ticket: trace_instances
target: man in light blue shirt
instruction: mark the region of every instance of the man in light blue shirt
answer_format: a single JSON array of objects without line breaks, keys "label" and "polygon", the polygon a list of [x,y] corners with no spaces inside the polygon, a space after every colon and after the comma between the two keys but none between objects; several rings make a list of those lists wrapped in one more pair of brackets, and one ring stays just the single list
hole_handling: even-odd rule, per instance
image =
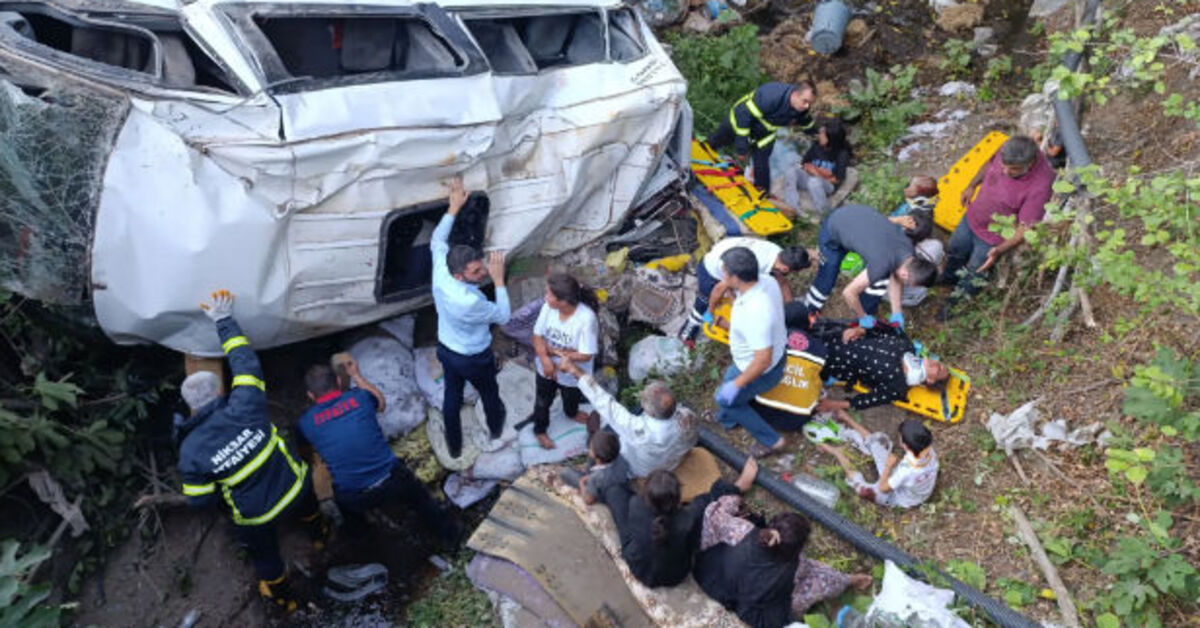
[{"label": "man in light blue shirt", "polygon": [[[446,443],[450,455],[455,458],[461,456],[462,436],[460,413],[465,383],[469,381],[480,394],[492,439],[499,438],[505,421],[505,408],[498,392],[496,360],[491,348],[491,324],[505,324],[510,318],[510,304],[504,282],[505,255],[500,251],[490,252],[485,265],[482,252],[468,245],[450,245],[448,239],[457,215],[467,201],[467,193],[457,177],[450,185],[449,207],[432,234],[430,245],[433,266],[432,288],[438,319],[438,341],[437,356],[443,367],[444,379],[443,407]],[[490,276],[495,288],[495,302],[490,302],[478,287]]]}]

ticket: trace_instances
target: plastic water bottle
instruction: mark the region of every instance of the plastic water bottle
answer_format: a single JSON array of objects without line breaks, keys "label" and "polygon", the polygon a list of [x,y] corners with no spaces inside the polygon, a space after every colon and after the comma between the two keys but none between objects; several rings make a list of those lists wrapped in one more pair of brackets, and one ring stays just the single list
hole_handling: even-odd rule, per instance
[{"label": "plastic water bottle", "polygon": [[865,616],[860,613],[851,606],[844,606],[837,615],[836,620],[836,624],[837,628],[867,628],[868,624]]},{"label": "plastic water bottle", "polygon": [[799,490],[828,508],[833,509],[839,497],[839,491],[837,487],[825,481],[802,472],[795,472],[792,478],[792,485]]}]

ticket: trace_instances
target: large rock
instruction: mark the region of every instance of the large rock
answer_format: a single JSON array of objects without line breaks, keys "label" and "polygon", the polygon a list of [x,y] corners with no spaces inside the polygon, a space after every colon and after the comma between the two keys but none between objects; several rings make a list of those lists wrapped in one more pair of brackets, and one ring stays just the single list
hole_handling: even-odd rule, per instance
[{"label": "large rock", "polygon": [[1069,4],[1071,0],[1034,0],[1029,12],[1029,17],[1034,18],[1043,18],[1054,14]]},{"label": "large rock", "polygon": [[970,3],[944,7],[937,18],[936,23],[943,30],[951,33],[955,33],[974,28],[982,22],[984,14],[984,8],[983,4]]}]

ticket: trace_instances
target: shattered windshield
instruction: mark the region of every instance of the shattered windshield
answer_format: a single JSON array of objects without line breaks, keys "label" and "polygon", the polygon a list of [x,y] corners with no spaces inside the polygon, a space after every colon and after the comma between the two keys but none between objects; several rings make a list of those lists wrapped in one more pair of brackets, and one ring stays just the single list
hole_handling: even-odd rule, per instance
[{"label": "shattered windshield", "polygon": [[117,97],[67,88],[22,88],[7,80],[0,80],[0,283],[31,297],[58,303],[78,303],[86,296],[89,278],[88,254],[106,160],[127,110],[126,100]]}]

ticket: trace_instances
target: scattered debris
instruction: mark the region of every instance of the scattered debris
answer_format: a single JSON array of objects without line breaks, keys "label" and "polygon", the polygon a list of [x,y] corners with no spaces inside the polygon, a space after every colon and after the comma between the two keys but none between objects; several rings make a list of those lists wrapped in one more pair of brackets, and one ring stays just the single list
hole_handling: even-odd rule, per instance
[{"label": "scattered debris", "polygon": [[1069,4],[1071,0],[1034,0],[1028,12],[1029,18],[1044,18],[1054,14]]},{"label": "scattered debris", "polygon": [[372,335],[355,343],[348,349],[357,362],[362,376],[377,387],[386,399],[386,408],[376,416],[385,437],[389,439],[410,432],[424,421],[426,404],[423,394],[417,383],[413,350],[392,336]]},{"label": "scattered debris", "polygon": [[953,591],[934,587],[909,577],[889,559],[885,562],[884,575],[880,590],[867,612],[867,625],[877,626],[927,628],[967,628],[971,625],[964,621],[947,608],[954,603],[955,595]]},{"label": "scattered debris", "polygon": [[465,509],[487,496],[499,483],[494,479],[469,479],[458,473],[452,473],[446,478],[443,488],[446,497],[460,509]]},{"label": "scattered debris", "polygon": [[985,7],[980,3],[970,3],[966,4],[945,4],[941,9],[936,20],[936,26],[947,32],[954,33],[968,30],[980,24],[983,20]]},{"label": "scattered debris", "polygon": [[27,478],[30,487],[41,501],[47,505],[63,519],[63,524],[71,527],[71,537],[76,538],[91,528],[80,510],[81,500],[77,498],[73,503],[67,500],[59,483],[46,470],[39,470],[28,473]]},{"label": "scattered debris", "polygon": [[628,373],[631,380],[641,382],[652,374],[664,377],[668,377],[687,367],[689,363],[687,348],[679,338],[659,336],[647,336],[634,344],[629,351],[628,362]]},{"label": "scattered debris", "polygon": [[346,603],[356,602],[384,589],[388,582],[388,570],[384,565],[377,563],[358,565],[344,565],[331,567],[326,574],[327,585],[322,588],[322,593],[327,597],[335,601]]},{"label": "scattered debris", "polygon": [[938,88],[938,95],[945,97],[957,97],[970,98],[975,96],[976,92],[976,88],[973,84],[963,81],[951,81],[944,84]]},{"label": "scattered debris", "polygon": [[1099,421],[1068,431],[1065,418],[1046,422],[1042,427],[1041,435],[1036,434],[1034,426],[1041,419],[1036,406],[1039,400],[1033,400],[1021,406],[1009,415],[993,413],[986,423],[998,446],[1007,451],[1013,451],[1029,448],[1045,450],[1054,442],[1063,443],[1065,447],[1072,448],[1096,442],[1102,437],[1103,426]]},{"label": "scattered debris", "polygon": [[975,51],[983,57],[990,57],[995,55],[999,47],[993,40],[995,36],[995,30],[991,27],[975,27],[973,39],[970,45],[971,49]]}]

